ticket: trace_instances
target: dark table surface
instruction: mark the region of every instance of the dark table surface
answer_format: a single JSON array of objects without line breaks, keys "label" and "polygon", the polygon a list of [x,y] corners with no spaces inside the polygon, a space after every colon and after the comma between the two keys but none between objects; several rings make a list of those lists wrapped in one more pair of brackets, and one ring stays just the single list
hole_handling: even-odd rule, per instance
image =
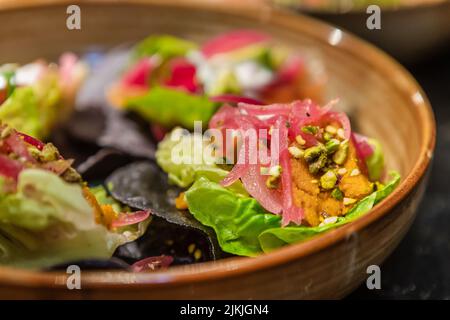
[{"label": "dark table surface", "polygon": [[354,299],[450,299],[450,171],[450,48],[437,55],[431,56],[422,62],[405,66],[416,78],[427,94],[433,107],[437,124],[437,142],[429,184],[424,199],[419,208],[418,215],[410,230],[399,246],[381,267],[381,290],[367,290],[365,283],[347,298]]}]

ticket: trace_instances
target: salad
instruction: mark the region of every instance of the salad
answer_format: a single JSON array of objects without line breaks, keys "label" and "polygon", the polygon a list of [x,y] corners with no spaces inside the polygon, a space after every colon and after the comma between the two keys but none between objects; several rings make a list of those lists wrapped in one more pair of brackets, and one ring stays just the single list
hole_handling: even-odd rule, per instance
[{"label": "salad", "polygon": [[[393,172],[384,180],[384,159],[380,142],[351,131],[350,121],[344,113],[332,111],[333,101],[322,108],[308,99],[285,104],[257,105],[239,103],[238,107],[224,106],[214,115],[209,124],[209,128],[217,129],[213,138],[185,132],[180,139],[180,129],[176,129],[159,144],[156,156],[159,164],[172,182],[186,189],[178,196],[176,204],[179,209],[187,210],[201,223],[214,229],[222,250],[236,255],[255,256],[287,244],[302,241],[349,222],[366,213],[377,203],[391,193],[400,180],[400,174]],[[226,144],[237,153],[236,161],[231,160],[224,165],[224,157],[230,159]],[[215,150],[200,162],[194,159],[196,151],[202,153]],[[218,136],[231,137],[231,141],[220,144]]]},{"label": "salad", "polygon": [[20,131],[38,138],[46,138],[55,126],[69,115],[73,104],[74,95],[84,78],[86,71],[86,66],[73,54],[67,53],[61,56],[59,65],[47,63],[41,60],[21,66],[16,64],[7,64],[0,66],[0,120]]},{"label": "salad", "polygon": [[133,240],[143,234],[150,220],[150,211],[130,212],[108,196],[102,187],[89,188],[71,165],[73,161],[64,159],[52,143],[45,144],[2,123],[0,129],[0,263],[20,267],[48,267],[52,265],[81,259],[110,258],[116,248],[120,245]]},{"label": "salad", "polygon": [[70,53],[63,55],[58,65],[39,61],[23,66],[4,65],[0,70],[0,265],[58,271],[73,263],[87,269],[118,269],[137,272],[149,272],[171,266],[218,260],[233,256],[257,256],[287,245],[304,241],[350,222],[365,214],[391,193],[400,181],[399,173],[386,171],[381,142],[353,131],[348,115],[340,111],[337,99],[324,104],[324,78],[315,76],[314,67],[305,56],[279,45],[266,34],[250,30],[241,30],[227,33],[200,43],[168,35],[150,36],[132,47],[123,46],[107,51],[86,52],[78,57]]},{"label": "salad", "polygon": [[299,98],[319,99],[323,79],[314,79],[312,72],[305,63],[304,57],[276,44],[270,36],[253,30],[242,30],[230,32],[208,40],[201,45],[187,40],[165,35],[161,36],[150,36],[132,48],[129,62],[119,80],[109,88],[108,96],[112,105],[127,110],[135,112],[148,121],[169,129],[176,125],[192,129],[194,120],[208,121],[221,103],[253,102],[261,100],[267,102],[286,102]]}]

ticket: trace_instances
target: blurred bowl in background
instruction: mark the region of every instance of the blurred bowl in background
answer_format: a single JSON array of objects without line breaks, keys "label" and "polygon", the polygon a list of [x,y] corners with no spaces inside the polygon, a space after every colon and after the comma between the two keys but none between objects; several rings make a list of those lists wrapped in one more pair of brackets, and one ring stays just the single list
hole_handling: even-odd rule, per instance
[{"label": "blurred bowl in background", "polygon": [[[338,26],[362,37],[385,50],[403,63],[411,63],[416,62],[448,46],[450,41],[450,1],[446,0],[339,0],[272,0],[272,4],[278,7],[308,14]],[[369,15],[366,11],[368,4],[378,4],[381,9],[381,30],[369,30],[366,26],[366,22]]]}]

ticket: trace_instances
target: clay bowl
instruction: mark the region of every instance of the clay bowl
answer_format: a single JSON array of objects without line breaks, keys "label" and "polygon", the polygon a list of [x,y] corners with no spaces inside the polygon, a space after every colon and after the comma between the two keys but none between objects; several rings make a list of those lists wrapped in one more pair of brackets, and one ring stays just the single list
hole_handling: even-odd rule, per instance
[{"label": "clay bowl", "polygon": [[350,31],[382,48],[399,60],[404,63],[414,63],[448,46],[450,38],[450,0],[418,0],[404,1],[402,5],[381,7],[381,30],[369,30],[366,26],[366,21],[369,16],[366,12],[366,8],[352,8],[343,5],[339,8],[318,8],[307,6],[295,5],[296,1],[273,0],[274,4],[299,12],[303,12],[343,28]]},{"label": "clay bowl", "polygon": [[82,2],[82,31],[68,31],[65,27],[65,11],[67,3],[58,1],[39,6],[35,2],[3,7],[0,11],[0,21],[9,27],[0,29],[0,62],[25,61],[41,56],[53,58],[65,50],[81,50],[94,45],[111,46],[140,39],[151,33],[169,33],[199,40],[232,28],[252,28],[270,33],[280,42],[295,49],[310,48],[322,60],[328,74],[328,96],[341,96],[344,105],[351,107],[353,119],[363,133],[380,139],[384,145],[388,166],[401,172],[402,182],[395,192],[359,220],[306,242],[286,247],[272,253],[255,258],[234,258],[208,263],[173,268],[168,271],[144,274],[117,272],[82,272],[82,290],[67,290],[65,273],[49,273],[0,267],[0,297],[15,298],[83,298],[202,299],[215,298],[228,299],[339,298],[345,296],[365,280],[367,267],[374,264],[379,265],[396,247],[410,227],[426,186],[427,171],[432,157],[435,141],[435,124],[431,108],[422,90],[411,76],[390,57],[368,44],[329,26],[309,18],[265,9],[241,10],[240,7],[169,1],[156,1],[118,3],[111,1]]}]

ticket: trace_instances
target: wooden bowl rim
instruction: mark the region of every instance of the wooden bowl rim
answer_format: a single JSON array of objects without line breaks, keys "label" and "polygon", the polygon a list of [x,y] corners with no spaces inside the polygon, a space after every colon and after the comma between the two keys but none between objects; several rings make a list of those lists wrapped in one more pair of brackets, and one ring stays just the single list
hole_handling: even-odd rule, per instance
[{"label": "wooden bowl rim", "polygon": [[[138,288],[142,289],[163,286],[173,286],[189,283],[215,280],[221,278],[238,276],[285,264],[318,252],[349,238],[353,234],[385,215],[397,204],[408,195],[424,175],[432,157],[435,144],[435,121],[431,106],[425,94],[411,74],[385,53],[370,44],[344,32],[343,37],[337,47],[380,72],[406,99],[410,99],[415,115],[424,134],[421,138],[420,154],[411,171],[406,175],[393,193],[368,213],[355,221],[307,241],[287,246],[255,258],[238,257],[186,266],[177,266],[165,271],[144,274],[119,271],[95,271],[83,272],[82,281],[83,288]],[[338,29],[309,17],[296,15],[264,6],[250,10],[243,10],[238,6],[214,5],[194,2],[189,4],[172,0],[129,0],[119,3],[113,0],[77,1],[82,5],[109,5],[113,6],[140,5],[217,12],[232,16],[249,19],[257,23],[262,16],[267,21],[277,26],[299,31],[323,43],[328,43],[327,36]],[[67,274],[62,272],[45,272],[20,269],[9,267],[0,267],[0,284],[26,288],[51,287],[65,289]],[[44,0],[36,0],[23,2],[13,6],[0,4],[0,10],[24,10],[39,6],[51,7],[71,4],[69,0],[54,1]]]}]

